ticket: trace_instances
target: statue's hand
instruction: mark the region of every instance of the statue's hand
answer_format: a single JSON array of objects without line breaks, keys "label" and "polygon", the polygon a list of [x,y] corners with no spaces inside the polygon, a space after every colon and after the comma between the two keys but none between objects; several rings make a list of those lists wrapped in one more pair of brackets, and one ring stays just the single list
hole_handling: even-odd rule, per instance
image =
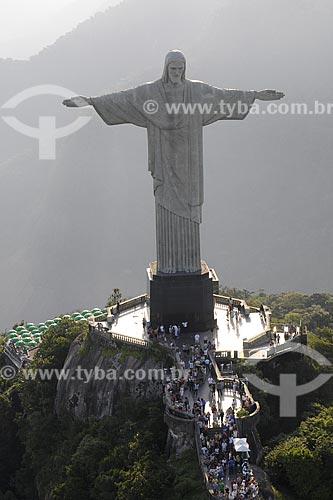
[{"label": "statue's hand", "polygon": [[275,90],[261,90],[263,91],[258,91],[256,94],[256,99],[260,100],[265,101],[279,100],[286,96],[285,95],[283,92],[279,92]]},{"label": "statue's hand", "polygon": [[83,107],[91,104],[89,98],[81,96],[77,96],[69,99],[65,99],[62,103],[64,105],[68,107]]}]

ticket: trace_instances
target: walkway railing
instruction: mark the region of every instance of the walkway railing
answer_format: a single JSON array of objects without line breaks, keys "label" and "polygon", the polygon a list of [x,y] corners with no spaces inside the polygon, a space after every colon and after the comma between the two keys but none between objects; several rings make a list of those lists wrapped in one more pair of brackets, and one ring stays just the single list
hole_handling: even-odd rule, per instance
[{"label": "walkway railing", "polygon": [[[214,357],[211,351],[208,351],[208,355],[212,365],[212,371],[217,381],[223,382],[224,389],[233,389],[234,382],[236,382],[236,390],[240,395],[243,391],[253,404],[249,408],[253,410],[249,415],[242,417],[236,417],[236,424],[240,435],[248,435],[256,432],[256,425],[258,424],[260,417],[260,406],[259,402],[255,401],[246,383],[246,379],[240,379],[237,375],[233,376],[227,375],[222,375]],[[257,440],[253,439],[254,442],[257,448],[254,452],[257,464],[262,460],[262,451],[261,442],[259,445]]]},{"label": "walkway railing", "polygon": [[147,349],[150,345],[149,341],[117,333],[107,332],[103,332],[96,329],[90,334],[98,337],[108,345],[112,345],[115,341],[119,341],[127,344],[131,344],[137,346]]},{"label": "walkway railing", "polygon": [[283,344],[272,347],[267,351],[267,360],[270,359],[270,361],[273,357],[278,356],[292,352],[297,351],[299,348],[300,344],[307,345],[307,335],[302,334],[304,335],[298,335],[294,337],[291,338],[283,343]]},{"label": "walkway railing", "polygon": [[147,348],[149,347],[149,341],[133,337],[132,337],[117,333],[113,333],[111,332],[110,334],[113,340],[117,340],[126,343],[138,345],[142,347]]},{"label": "walkway railing", "polygon": [[[165,421],[169,426],[173,424],[176,425],[181,425],[185,422],[192,423],[193,427],[191,427],[194,439],[194,442],[197,455],[198,463],[202,474],[203,480],[206,486],[208,495],[211,500],[217,500],[217,497],[211,494],[209,486],[209,481],[207,472],[206,468],[203,463],[201,451],[201,447],[200,432],[199,427],[193,414],[186,413],[176,409],[171,405],[169,396],[166,391],[165,396],[166,405],[165,416]],[[175,358],[176,364],[180,367],[179,361],[179,357],[178,353],[175,353]]]},{"label": "walkway railing", "polygon": [[[130,299],[119,303],[119,313],[121,313],[137,307],[140,306],[140,307],[145,304],[148,304],[148,299],[149,301],[147,294],[143,294],[136,297]],[[113,306],[113,308],[115,307],[117,306]]]},{"label": "walkway railing", "polygon": [[209,485],[210,485],[207,470],[203,463],[203,457],[201,453],[201,447],[202,447],[201,443],[199,426],[195,425],[194,437],[195,441],[197,456],[198,461],[203,478],[205,484],[208,492],[209,498],[213,500],[217,500],[217,496],[213,495],[210,490]]},{"label": "walkway railing", "polygon": [[[137,307],[141,307],[146,304],[149,305],[149,298],[146,293],[141,295],[130,299],[129,299],[119,303],[119,311],[116,312],[120,314],[129,310]],[[101,315],[97,316],[95,316],[95,321],[98,322],[103,322],[107,320],[107,313],[102,313]],[[118,306],[114,305],[109,307],[110,311],[116,311],[117,307]]]},{"label": "walkway railing", "polygon": [[[260,313],[262,319],[265,323],[265,327],[264,332],[269,331],[271,327],[270,321],[271,311],[268,306],[264,305],[263,304],[262,309],[252,306],[247,305],[245,300],[234,298],[232,298],[232,304],[238,308],[242,302],[245,309],[245,316],[247,316],[251,313]],[[214,294],[215,304],[219,304],[228,307],[229,303],[230,297]]]},{"label": "walkway railing", "polygon": [[[203,462],[203,457],[201,451],[202,446],[201,443],[199,426],[196,423],[195,417],[188,413],[178,410],[171,405],[170,398],[166,391],[165,396],[166,409],[165,412],[165,420],[170,427],[184,426],[186,421],[188,426],[192,420],[193,424],[193,427],[187,427],[193,434],[198,461],[204,482],[206,486],[209,497],[212,500],[217,500],[217,496],[213,494],[210,485],[207,469]],[[253,402],[253,398],[247,386],[244,381],[239,379],[238,376],[222,375],[214,357],[212,351],[208,351],[208,356],[211,362],[212,377],[219,381],[223,381],[223,390],[233,389],[235,381],[236,379],[236,391],[240,395],[241,383],[243,391],[247,394]],[[258,443],[256,443],[254,434],[256,430],[254,421],[252,424],[252,417],[257,414],[259,418],[260,407],[258,403],[254,402],[255,406],[255,411],[251,414],[245,417],[236,417],[237,429],[240,427],[237,421],[251,421],[251,425],[248,425],[249,429],[247,433],[251,439],[251,443],[258,447],[258,451],[254,450],[256,458],[260,452]],[[179,357],[176,353],[176,363],[179,368]],[[214,428],[214,432],[219,432],[220,428]]]},{"label": "walkway railing", "polygon": [[[242,303],[251,310],[249,311],[251,312],[260,312],[260,309],[256,307],[247,305],[245,300],[234,298],[232,298],[233,304],[234,306],[239,307]],[[215,300],[215,303],[228,306],[230,297],[225,296],[216,294],[213,295],[213,296]]]}]

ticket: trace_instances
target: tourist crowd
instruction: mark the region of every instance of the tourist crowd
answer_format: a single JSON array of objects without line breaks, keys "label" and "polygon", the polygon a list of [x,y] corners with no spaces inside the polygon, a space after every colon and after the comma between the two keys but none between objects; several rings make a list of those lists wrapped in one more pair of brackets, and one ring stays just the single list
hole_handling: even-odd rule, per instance
[{"label": "tourist crowd", "polygon": [[[231,500],[254,499],[258,497],[258,485],[254,479],[252,471],[248,463],[248,453],[235,453],[234,440],[238,435],[235,418],[236,404],[236,394],[240,395],[242,407],[250,411],[253,401],[247,395],[242,382],[234,378],[230,387],[233,396],[230,408],[224,413],[221,402],[225,389],[223,380],[215,380],[212,376],[212,365],[208,352],[214,352],[214,345],[209,340],[207,336],[203,339],[203,345],[201,345],[199,333],[194,338],[194,344],[185,349],[177,349],[179,366],[184,369],[179,377],[167,381],[165,391],[170,411],[180,417],[179,411],[185,417],[194,417],[199,428],[200,436],[202,460],[204,466],[207,471],[208,486],[216,499]],[[207,380],[209,389],[209,406],[204,398],[198,396],[199,388]]]},{"label": "tourist crowd", "polygon": [[248,453],[236,453],[234,445],[234,439],[237,438],[237,432],[234,413],[231,409],[226,412],[225,418],[222,423],[222,428],[212,436],[208,435],[207,431],[203,430],[200,434],[202,448],[203,462],[207,470],[209,486],[216,498],[226,500],[238,500],[250,498],[257,498],[259,490],[258,485],[254,479],[252,471],[248,463]]}]

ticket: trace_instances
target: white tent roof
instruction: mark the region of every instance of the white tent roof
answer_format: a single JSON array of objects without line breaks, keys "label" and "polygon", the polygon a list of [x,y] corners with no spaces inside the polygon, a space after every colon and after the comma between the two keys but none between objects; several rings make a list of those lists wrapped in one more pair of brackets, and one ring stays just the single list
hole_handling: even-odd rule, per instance
[{"label": "white tent roof", "polygon": [[234,438],[234,443],[235,451],[238,452],[248,452],[250,451],[248,443],[246,438]]}]

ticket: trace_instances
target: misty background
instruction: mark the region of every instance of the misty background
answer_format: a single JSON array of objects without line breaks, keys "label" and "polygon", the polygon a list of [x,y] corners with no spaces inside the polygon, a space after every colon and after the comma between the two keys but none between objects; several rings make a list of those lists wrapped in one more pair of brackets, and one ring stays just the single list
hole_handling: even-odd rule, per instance
[{"label": "misty background", "polygon": [[1,0],[0,9],[0,58],[26,59],[35,54],[45,47],[52,44],[58,37],[73,29],[78,23],[85,20],[99,11],[105,10],[110,6],[118,4],[122,0],[5,0]]},{"label": "misty background", "polygon": [[[2,104],[19,92],[35,85],[59,85],[72,90],[74,95],[99,95],[128,88],[161,77],[166,52],[174,47],[183,50],[187,59],[187,78],[202,80],[219,87],[262,90],[267,87],[286,92],[285,103],[306,102],[312,109],[315,101],[332,102],[332,48],[331,24],[333,6],[330,0],[279,0],[167,0],[125,0],[87,20],[28,60],[0,59],[0,329],[9,328],[16,320],[39,321],[80,308],[103,306],[113,287],[119,287],[126,297],[146,292],[146,267],[155,257],[155,228],[152,183],[147,164],[147,139],[145,130],[131,125],[107,127],[92,109],[66,109],[56,95],[30,98],[14,110],[1,109]],[[220,122],[204,128],[204,177],[205,199],[201,229],[202,258],[217,271],[221,283],[251,290],[312,292],[323,291],[333,292],[333,268],[332,263],[333,229],[332,115],[249,115],[244,122]],[[37,127],[39,115],[55,115],[58,127],[71,123],[78,116],[93,116],[89,124],[74,134],[57,141],[57,160],[38,160],[38,142],[11,129],[1,118],[12,114],[26,124]]]}]

